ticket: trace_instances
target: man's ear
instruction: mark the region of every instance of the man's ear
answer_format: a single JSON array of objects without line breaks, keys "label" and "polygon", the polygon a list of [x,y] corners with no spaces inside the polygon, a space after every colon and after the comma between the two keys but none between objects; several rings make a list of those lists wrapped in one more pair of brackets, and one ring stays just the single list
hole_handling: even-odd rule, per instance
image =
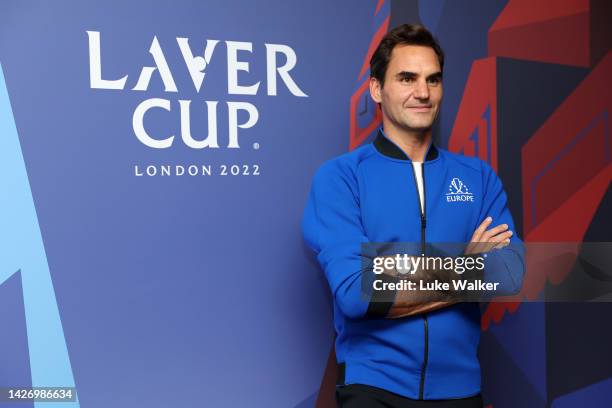
[{"label": "man's ear", "polygon": [[381,103],[382,99],[381,94],[381,84],[379,80],[373,77],[370,77],[369,86],[370,93],[373,100],[377,103]]}]

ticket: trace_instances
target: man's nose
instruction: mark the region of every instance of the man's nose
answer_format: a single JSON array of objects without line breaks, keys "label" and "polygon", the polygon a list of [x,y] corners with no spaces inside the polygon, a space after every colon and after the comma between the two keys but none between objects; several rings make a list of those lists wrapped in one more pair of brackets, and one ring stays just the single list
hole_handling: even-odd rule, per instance
[{"label": "man's nose", "polygon": [[420,99],[428,99],[429,97],[429,89],[427,85],[426,81],[422,80],[418,81],[417,80],[415,91],[414,89],[414,94],[415,98]]}]

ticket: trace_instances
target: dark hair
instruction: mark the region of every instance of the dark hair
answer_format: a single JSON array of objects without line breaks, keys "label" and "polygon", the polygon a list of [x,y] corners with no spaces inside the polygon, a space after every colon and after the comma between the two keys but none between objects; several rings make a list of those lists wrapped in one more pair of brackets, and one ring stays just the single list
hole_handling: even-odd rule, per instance
[{"label": "dark hair", "polygon": [[391,56],[392,51],[396,45],[417,45],[431,47],[437,55],[441,71],[443,70],[444,60],[444,52],[435,38],[422,24],[402,24],[388,32],[382,39],[372,56],[370,60],[370,76],[377,79],[383,87],[386,72]]}]

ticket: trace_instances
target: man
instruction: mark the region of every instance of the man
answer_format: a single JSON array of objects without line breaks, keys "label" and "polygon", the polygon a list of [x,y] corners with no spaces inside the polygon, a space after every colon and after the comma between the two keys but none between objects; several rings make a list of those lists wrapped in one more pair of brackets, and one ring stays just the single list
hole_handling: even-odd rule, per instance
[{"label": "man", "polygon": [[[431,34],[422,25],[402,25],[389,32],[383,39],[371,58],[370,94],[382,109],[382,128],[373,142],[323,164],[314,177],[302,224],[305,240],[316,253],[333,293],[337,359],[340,373],[335,394],[340,407],[482,407],[480,372],[477,351],[480,333],[480,308],[477,302],[462,302],[439,293],[426,300],[416,301],[408,291],[383,292],[371,290],[365,300],[362,286],[371,270],[364,270],[362,245],[370,243],[418,242],[423,250],[433,242],[466,242],[465,254],[485,254],[484,280],[499,282],[500,288],[495,294],[515,294],[520,288],[524,271],[521,242],[513,231],[514,227],[500,180],[489,166],[478,159],[453,154],[432,144],[432,125],[440,110],[444,57],[442,50]],[[397,280],[397,275],[384,273],[384,281]]]}]

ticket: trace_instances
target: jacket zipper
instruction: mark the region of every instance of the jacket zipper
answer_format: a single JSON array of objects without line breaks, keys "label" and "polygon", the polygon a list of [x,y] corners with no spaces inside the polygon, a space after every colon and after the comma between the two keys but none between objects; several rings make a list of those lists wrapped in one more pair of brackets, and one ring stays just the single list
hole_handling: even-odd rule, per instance
[{"label": "jacket zipper", "polygon": [[[418,183],[414,167],[415,166],[411,163],[417,193],[417,197],[419,208],[421,211],[420,215],[421,225],[421,253],[425,255],[426,243],[425,239],[426,219],[426,205],[425,182],[425,161],[421,165],[421,172],[423,188],[423,204],[421,205],[420,195],[418,187]],[[428,322],[427,315],[423,313],[424,333],[424,355],[419,388],[419,399],[423,401],[424,393],[424,388],[425,376],[428,360]]]}]

